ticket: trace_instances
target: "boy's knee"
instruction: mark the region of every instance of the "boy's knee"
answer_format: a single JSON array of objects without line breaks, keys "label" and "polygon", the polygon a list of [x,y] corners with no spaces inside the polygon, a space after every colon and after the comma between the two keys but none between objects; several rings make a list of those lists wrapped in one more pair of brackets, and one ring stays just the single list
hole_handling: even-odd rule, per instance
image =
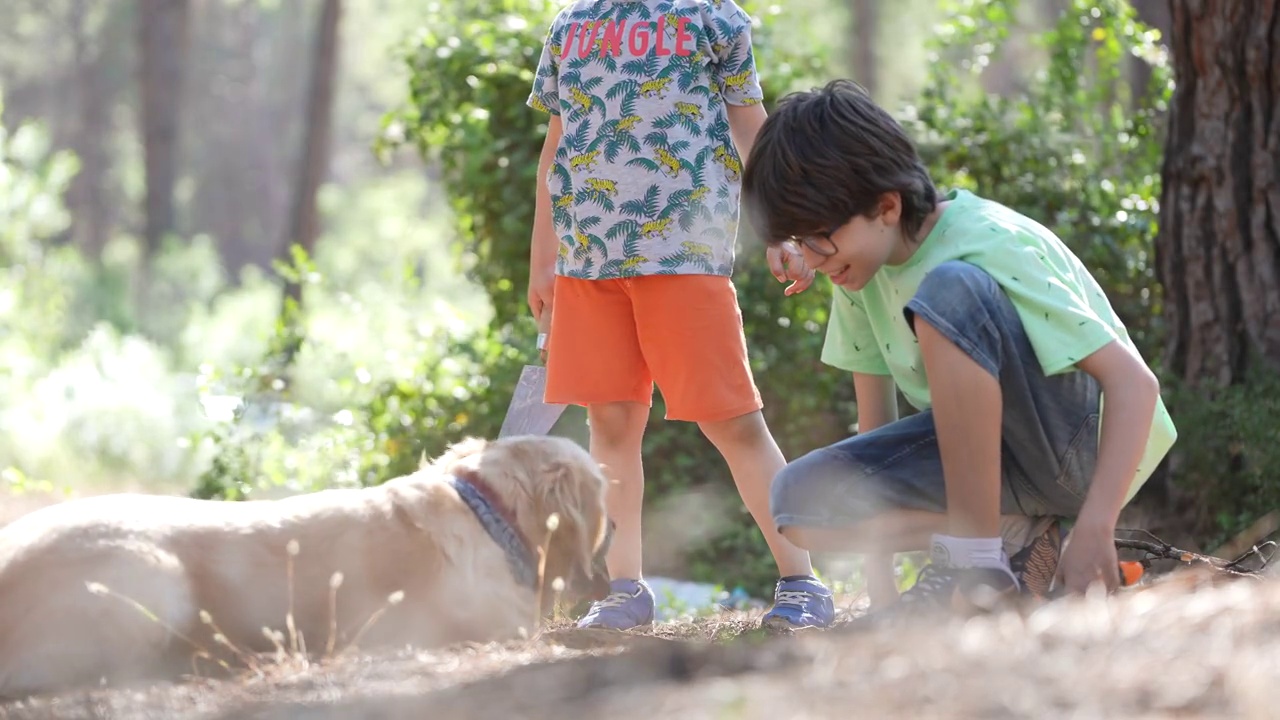
[{"label": "boy's knee", "polygon": [[968,262],[953,260],[941,264],[928,272],[922,280],[914,298],[941,312],[950,312],[957,315],[988,307],[999,298],[1003,291],[993,277],[984,270]]},{"label": "boy's knee", "polygon": [[768,430],[761,412],[756,411],[723,420],[698,422],[699,428],[705,437],[722,450],[726,447],[756,447],[762,442],[770,441]]},{"label": "boy's knee", "polygon": [[998,283],[984,270],[968,262],[953,260],[939,265],[925,275],[909,305],[923,306],[929,309],[931,315],[947,320],[953,325],[959,327],[975,318],[990,315],[1003,293]]},{"label": "boy's knee", "polygon": [[785,538],[794,527],[817,519],[827,504],[823,497],[830,491],[829,483],[823,480],[831,471],[829,458],[820,450],[815,450],[788,463],[775,477],[770,487],[770,513],[776,526]]},{"label": "boy's knee", "polygon": [[591,405],[588,410],[589,426],[593,442],[612,447],[621,447],[641,444],[649,415],[649,408],[642,403],[630,402],[615,402]]},{"label": "boy's knee", "polygon": [[797,533],[819,531],[836,526],[851,527],[889,510],[902,508],[933,509],[931,498],[944,496],[941,483],[932,480],[940,471],[928,452],[918,452],[933,438],[905,428],[897,442],[886,444],[867,436],[842,443],[840,447],[825,447],[814,450],[788,463],[775,477],[770,487],[770,513],[776,529],[791,541]]},{"label": "boy's knee", "polygon": [[770,494],[770,511],[774,525],[780,535],[793,545],[804,550],[813,551],[822,544],[821,535],[833,525],[847,525],[850,519],[841,503],[835,502],[834,493],[838,484],[852,479],[836,469],[828,452],[816,450],[791,462],[775,477]]}]

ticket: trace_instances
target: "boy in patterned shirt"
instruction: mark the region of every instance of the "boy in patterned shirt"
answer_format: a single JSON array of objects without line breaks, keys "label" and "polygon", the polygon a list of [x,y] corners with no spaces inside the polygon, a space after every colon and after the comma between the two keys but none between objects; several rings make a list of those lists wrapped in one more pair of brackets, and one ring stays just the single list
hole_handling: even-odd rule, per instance
[{"label": "boy in patterned shirt", "polygon": [[586,406],[590,425],[590,452],[613,476],[607,505],[616,529],[607,560],[612,580],[610,596],[594,604],[578,625],[624,629],[653,623],[655,601],[641,568],[642,444],[656,382],[666,402],[666,418],[695,422],[726,460],[744,503],[762,530],[781,574],[765,624],[793,628],[829,625],[835,615],[830,591],[813,575],[808,554],[782,538],[769,520],[769,486],[785,461],[761,414],[762,402],[749,367],[740,311],[730,277],[734,260],[742,161],[765,117],[752,47],[750,19],[732,0],[577,0],[561,11],[549,27],[528,105],[551,116],[539,166],[528,304],[543,326],[549,313],[546,402]]},{"label": "boy in patterned shirt", "polygon": [[[939,193],[903,128],[852,82],[836,80],[825,87],[784,97],[759,133],[743,182],[744,208],[769,245],[797,245],[805,265],[829,276],[835,290],[822,361],[853,374],[860,434],[798,458],[780,473],[772,488],[773,517],[786,536],[807,549],[878,554],[930,548],[932,560],[896,607],[912,609],[967,608],[1022,591],[1041,596],[1053,586],[1077,592],[1096,582],[1113,589],[1120,582],[1114,535],[1118,516],[1174,442],[1177,433],[1160,397],[1159,386],[1094,277],[1064,243],[1041,223],[965,189]],[[897,420],[896,388],[919,412]],[[1065,523],[1074,522],[1063,546]]]}]

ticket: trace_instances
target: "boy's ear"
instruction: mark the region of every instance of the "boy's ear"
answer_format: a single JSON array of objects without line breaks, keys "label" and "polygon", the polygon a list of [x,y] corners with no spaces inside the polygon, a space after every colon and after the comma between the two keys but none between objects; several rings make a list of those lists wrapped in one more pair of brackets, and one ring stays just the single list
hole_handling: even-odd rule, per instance
[{"label": "boy's ear", "polygon": [[896,191],[888,191],[880,195],[878,206],[878,218],[886,225],[892,226],[897,224],[901,217],[902,209],[902,203],[901,194]]}]

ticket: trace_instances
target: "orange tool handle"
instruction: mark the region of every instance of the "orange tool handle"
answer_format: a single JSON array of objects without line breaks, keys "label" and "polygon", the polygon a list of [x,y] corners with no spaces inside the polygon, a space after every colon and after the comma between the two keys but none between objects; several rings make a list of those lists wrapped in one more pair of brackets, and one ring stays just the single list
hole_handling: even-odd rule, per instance
[{"label": "orange tool handle", "polygon": [[1144,573],[1144,567],[1140,562],[1134,561],[1121,561],[1119,564],[1120,577],[1122,586],[1131,586],[1137,584],[1140,580]]}]

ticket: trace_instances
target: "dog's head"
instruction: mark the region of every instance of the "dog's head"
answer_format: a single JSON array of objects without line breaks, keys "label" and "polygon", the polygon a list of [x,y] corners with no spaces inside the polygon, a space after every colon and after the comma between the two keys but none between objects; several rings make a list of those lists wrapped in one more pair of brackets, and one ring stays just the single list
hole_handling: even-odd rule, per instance
[{"label": "dog's head", "polygon": [[565,585],[560,601],[570,604],[586,599],[602,599],[608,592],[609,577],[604,560],[612,534],[605,507],[606,476],[588,452],[570,439],[546,436],[519,436],[490,441],[471,438],[453,446],[433,464],[445,472],[472,473],[482,478],[514,513],[519,530],[536,554],[538,548],[545,548],[546,558],[543,574],[544,608],[550,608],[555,578],[560,578]]}]

